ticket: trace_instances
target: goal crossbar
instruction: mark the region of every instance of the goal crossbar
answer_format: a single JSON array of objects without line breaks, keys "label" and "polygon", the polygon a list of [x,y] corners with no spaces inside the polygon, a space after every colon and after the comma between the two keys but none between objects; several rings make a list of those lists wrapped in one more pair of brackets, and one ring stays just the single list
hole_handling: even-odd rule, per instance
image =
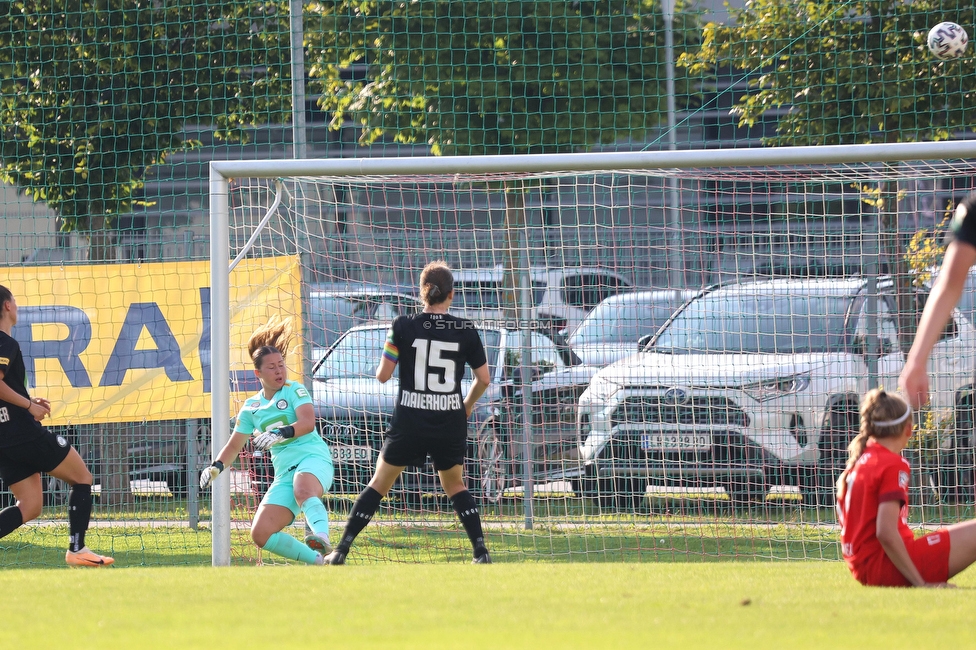
[{"label": "goal crossbar", "polygon": [[976,158],[976,140],[937,142],[886,143],[712,150],[694,150],[470,156],[265,160],[211,161],[210,183],[237,177],[271,178],[299,176],[379,176],[417,173],[419,160],[425,174],[459,174],[573,172],[593,170],[649,170],[732,167],[890,162]]}]

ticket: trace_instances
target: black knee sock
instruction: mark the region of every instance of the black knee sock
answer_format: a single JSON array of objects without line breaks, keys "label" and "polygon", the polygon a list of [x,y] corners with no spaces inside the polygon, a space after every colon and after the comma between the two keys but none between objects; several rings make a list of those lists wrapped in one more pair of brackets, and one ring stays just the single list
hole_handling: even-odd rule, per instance
[{"label": "black knee sock", "polygon": [[468,490],[463,490],[450,497],[458,517],[466,531],[473,548],[475,558],[487,552],[485,545],[483,531],[479,513],[476,502]]},{"label": "black knee sock", "polygon": [[341,539],[335,550],[344,553],[348,553],[351,546],[357,535],[366,527],[378,508],[383,495],[368,485],[357,498],[350,513]]},{"label": "black knee sock", "polygon": [[71,487],[68,499],[69,535],[69,550],[76,552],[85,547],[85,535],[89,525],[92,506],[91,485],[83,484],[77,484]]},{"label": "black knee sock", "polygon": [[24,523],[22,514],[19,508],[15,505],[4,509],[0,512],[0,538],[4,537],[18,528]]}]

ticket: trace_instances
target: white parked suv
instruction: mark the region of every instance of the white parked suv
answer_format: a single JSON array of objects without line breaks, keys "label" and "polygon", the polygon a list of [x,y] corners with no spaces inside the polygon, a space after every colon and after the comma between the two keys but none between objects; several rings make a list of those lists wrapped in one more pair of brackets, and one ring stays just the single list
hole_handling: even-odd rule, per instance
[{"label": "white parked suv", "polygon": [[[804,280],[785,279],[735,284],[707,291],[685,304],[641,352],[600,370],[580,398],[578,420],[583,475],[576,485],[585,493],[629,507],[642,500],[647,484],[724,487],[735,501],[764,496],[770,484],[798,484],[808,501],[830,503],[832,483],[846,458],[846,447],[858,429],[858,404],[873,375],[878,385],[894,390],[904,362],[892,315],[895,307],[890,282],[880,281],[877,300],[868,300],[865,278]],[[955,437],[971,452],[973,364],[976,357],[976,330],[957,310],[931,356],[933,410],[956,415]]]},{"label": "white parked suv", "polygon": [[[632,289],[633,283],[615,272],[596,267],[572,267],[554,268],[532,267],[529,272],[532,307],[531,318],[541,322],[539,329],[569,334],[595,306],[609,296]],[[489,269],[471,269],[454,271],[455,298],[450,313],[477,321],[502,320],[504,267],[497,266]]]}]

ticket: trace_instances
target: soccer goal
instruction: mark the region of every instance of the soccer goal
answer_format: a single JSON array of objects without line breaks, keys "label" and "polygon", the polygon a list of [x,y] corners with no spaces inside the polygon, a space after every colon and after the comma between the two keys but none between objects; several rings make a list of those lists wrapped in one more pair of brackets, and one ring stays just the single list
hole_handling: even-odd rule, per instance
[{"label": "soccer goal", "polygon": [[[976,141],[752,149],[543,155],[212,162],[210,179],[212,448],[223,447],[243,398],[256,391],[244,349],[249,332],[274,313],[300,323],[303,343],[288,361],[294,379],[305,382],[314,398],[318,431],[331,447],[337,475],[326,500],[337,536],[352,501],[368,481],[392,413],[395,391],[372,379],[390,321],[418,309],[418,273],[428,261],[445,259],[456,274],[452,312],[478,321],[494,382],[469,422],[467,482],[480,504],[493,557],[561,561],[727,557],[779,559],[840,557],[831,491],[858,425],[858,398],[873,385],[893,389],[938,264],[951,207],[974,187]],[[912,448],[912,523],[931,528],[955,521],[974,506],[973,382],[976,347],[974,291],[969,288],[931,359],[932,402],[917,418]],[[408,469],[354,549],[350,562],[465,559],[466,542],[429,466]],[[237,555],[255,556],[244,531],[270,478],[268,459],[246,451],[235,471],[222,473],[213,486],[213,565],[226,565]]]}]

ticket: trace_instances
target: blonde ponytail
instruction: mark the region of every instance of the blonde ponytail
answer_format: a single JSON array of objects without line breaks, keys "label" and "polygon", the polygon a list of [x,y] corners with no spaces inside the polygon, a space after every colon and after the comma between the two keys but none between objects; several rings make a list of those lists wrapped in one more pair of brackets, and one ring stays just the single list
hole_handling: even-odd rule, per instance
[{"label": "blonde ponytail", "polygon": [[873,389],[864,396],[860,406],[860,421],[859,432],[848,446],[849,456],[844,470],[838,479],[836,486],[837,500],[843,500],[845,496],[847,477],[866,449],[870,438],[881,439],[899,436],[903,433],[907,424],[911,424],[912,409],[905,399],[895,393],[889,393],[882,389]]}]

